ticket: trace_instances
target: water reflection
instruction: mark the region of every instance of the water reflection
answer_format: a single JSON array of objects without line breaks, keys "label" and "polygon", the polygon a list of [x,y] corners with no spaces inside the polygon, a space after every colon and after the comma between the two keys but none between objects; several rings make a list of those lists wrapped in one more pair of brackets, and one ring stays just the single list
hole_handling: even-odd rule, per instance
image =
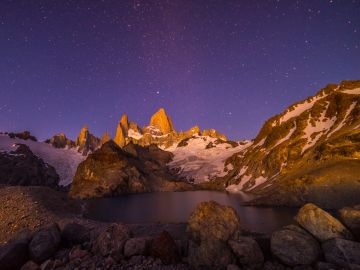
[{"label": "water reflection", "polygon": [[234,194],[212,191],[193,191],[191,192],[175,192],[153,193],[126,195],[114,198],[108,198],[92,199],[87,201],[86,212],[85,216],[89,218],[102,221],[113,222],[115,221],[127,223],[149,223],[160,222],[164,223],[181,222],[186,222],[189,216],[199,202],[213,200],[219,202],[220,204],[232,206],[236,209],[241,219],[242,228],[253,231],[268,233],[285,225],[292,223],[292,219],[296,212],[296,209],[288,208],[269,208],[246,206],[241,205],[247,198],[242,194]]}]

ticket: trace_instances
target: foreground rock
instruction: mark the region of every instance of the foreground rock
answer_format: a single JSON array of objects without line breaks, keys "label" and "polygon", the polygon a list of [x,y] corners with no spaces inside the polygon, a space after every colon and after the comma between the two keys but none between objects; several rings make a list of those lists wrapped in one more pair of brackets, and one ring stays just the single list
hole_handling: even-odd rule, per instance
[{"label": "foreground rock", "polygon": [[171,236],[167,231],[163,231],[157,238],[155,238],[151,244],[149,252],[150,256],[154,258],[159,258],[163,263],[168,264],[176,263],[180,261],[180,256],[178,248],[174,240]]},{"label": "foreground rock", "polygon": [[228,243],[236,257],[238,263],[247,269],[261,269],[264,262],[264,256],[261,249],[259,245],[253,238],[241,236],[234,240],[229,240]]},{"label": "foreground rock", "polygon": [[33,186],[39,186],[58,187],[59,177],[54,168],[48,164],[44,162],[40,157],[35,156],[28,146],[24,144],[17,144],[16,150],[8,153],[6,152],[0,152],[0,184],[12,185]]},{"label": "foreground rock", "polygon": [[235,263],[236,259],[232,251],[230,246],[228,246],[227,241],[238,236],[240,233],[240,220],[236,212],[233,208],[227,206],[223,206],[213,201],[209,202],[203,202],[198,205],[191,215],[188,221],[188,226],[187,230],[190,236],[189,257],[189,263],[196,269],[226,269],[227,265]]},{"label": "foreground rock", "polygon": [[360,243],[347,240],[338,238],[337,239],[333,239],[323,243],[322,247],[324,252],[325,257],[327,261],[346,268],[349,269],[360,269]]},{"label": "foreground rock", "polygon": [[281,260],[285,264],[290,266],[311,265],[319,258],[320,252],[320,247],[317,241],[309,234],[305,231],[299,227],[294,225],[290,225],[281,230],[277,231],[272,234],[271,241],[271,250],[274,256]]},{"label": "foreground rock", "polygon": [[0,246],[0,268],[3,270],[8,270],[19,269],[28,259],[28,245],[26,241],[21,241],[17,240],[19,241],[14,241],[4,246]]},{"label": "foreground rock", "polygon": [[325,211],[313,204],[310,203],[303,206],[299,211],[295,218],[298,223],[320,241],[322,242],[336,238],[352,239],[353,238],[351,234],[345,227],[341,222]]},{"label": "foreground rock", "polygon": [[339,214],[342,221],[351,231],[359,241],[360,239],[360,205],[356,205],[358,206],[350,207],[346,207],[340,210],[339,209]]},{"label": "foreground rock", "polygon": [[57,225],[55,224],[47,228],[43,229],[36,233],[33,237],[29,245],[30,256],[32,260],[39,263],[43,262],[48,259],[55,254],[56,250],[57,250],[61,240],[60,235],[60,231]]}]

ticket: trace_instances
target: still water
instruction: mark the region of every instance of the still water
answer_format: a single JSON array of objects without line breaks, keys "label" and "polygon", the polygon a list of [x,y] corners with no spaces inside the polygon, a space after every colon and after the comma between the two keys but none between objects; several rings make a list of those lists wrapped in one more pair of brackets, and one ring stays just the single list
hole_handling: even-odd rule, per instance
[{"label": "still water", "polygon": [[245,195],[211,191],[190,191],[188,192],[172,192],[152,193],[123,195],[119,197],[92,199],[87,201],[85,215],[88,218],[101,221],[112,222],[137,223],[169,223],[186,222],[189,216],[199,202],[214,200],[221,204],[231,206],[236,209],[240,217],[242,228],[251,231],[269,233],[285,225],[292,223],[293,218],[296,213],[296,209],[292,208],[266,207],[260,207],[246,206],[242,205],[247,199]]}]

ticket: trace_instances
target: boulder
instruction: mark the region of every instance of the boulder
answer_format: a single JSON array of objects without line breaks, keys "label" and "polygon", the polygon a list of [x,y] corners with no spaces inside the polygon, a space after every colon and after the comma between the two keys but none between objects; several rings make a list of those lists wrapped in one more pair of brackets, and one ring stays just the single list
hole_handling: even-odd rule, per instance
[{"label": "boulder", "polygon": [[39,186],[58,187],[59,177],[54,168],[48,164],[47,164],[40,158],[33,154],[29,147],[24,144],[17,144],[17,149],[9,153],[5,152],[0,152],[0,184],[13,185],[30,186]]},{"label": "boulder", "polygon": [[28,259],[28,245],[26,241],[13,241],[9,243],[2,246],[0,246],[0,269],[5,270],[13,270],[20,269],[20,268]]},{"label": "boulder", "polygon": [[328,262],[336,264],[336,265],[351,269],[355,269],[357,266],[360,270],[360,243],[352,241],[339,238],[336,238],[323,243],[322,247],[325,257]]},{"label": "boulder", "polygon": [[166,231],[163,231],[159,236],[154,239],[150,246],[149,250],[149,254],[151,257],[160,259],[164,264],[169,264],[176,263],[180,261],[180,257],[178,247],[177,247],[175,242],[171,235]]},{"label": "boulder", "polygon": [[228,243],[232,250],[235,255],[238,262],[240,264],[248,269],[262,269],[264,261],[264,256],[260,247],[256,241],[252,238],[248,237],[242,237],[237,238],[236,240],[229,240]]},{"label": "boulder", "polygon": [[305,231],[299,227],[294,225],[291,225],[273,233],[271,237],[271,250],[272,254],[285,264],[290,266],[309,265],[313,264],[318,258],[320,254],[320,247],[317,241],[309,234]]},{"label": "boulder", "polygon": [[126,242],[130,237],[131,233],[128,227],[122,224],[112,224],[105,229],[107,230],[102,231],[97,238],[93,246],[93,250],[96,254],[97,252],[104,257],[111,256],[114,260],[118,261],[123,258],[123,252],[124,246]]},{"label": "boulder", "polygon": [[33,237],[29,245],[29,251],[31,259],[37,263],[41,263],[53,256],[57,250],[61,241],[60,232],[58,225],[54,224],[47,228],[42,229],[37,232]]},{"label": "boulder", "polygon": [[236,261],[233,253],[231,249],[227,244],[227,241],[232,238],[235,239],[240,233],[240,220],[235,210],[231,207],[227,206],[223,206],[213,201],[200,203],[191,214],[188,223],[187,230],[190,236],[189,255],[189,263],[196,269],[206,268],[207,269],[226,269],[227,265],[232,264]]},{"label": "boulder", "polygon": [[357,239],[358,240],[360,240],[360,205],[357,205],[353,207],[346,207],[342,209],[339,210],[340,219],[351,231]]},{"label": "boulder", "polygon": [[66,246],[72,246],[81,244],[90,240],[89,231],[83,226],[79,224],[75,223],[69,223],[64,226],[64,227],[61,233],[61,236],[62,240]]},{"label": "boulder", "polygon": [[130,238],[130,239],[126,241],[124,248],[124,254],[126,258],[137,255],[146,255],[147,253],[148,248],[151,241],[151,239],[146,237],[141,237],[137,238]]},{"label": "boulder", "polygon": [[192,238],[196,241],[209,240],[216,240],[225,242],[229,240],[233,235],[239,232],[240,228],[240,220],[236,212],[236,210],[231,207],[221,205],[213,200],[209,202],[201,202],[195,209],[190,216],[188,223],[187,230]]},{"label": "boulder", "polygon": [[314,204],[308,203],[301,208],[295,218],[299,225],[311,233],[317,239],[322,242],[332,239],[337,238],[351,239],[353,238],[351,234],[340,221],[335,218],[327,212],[318,207]]}]

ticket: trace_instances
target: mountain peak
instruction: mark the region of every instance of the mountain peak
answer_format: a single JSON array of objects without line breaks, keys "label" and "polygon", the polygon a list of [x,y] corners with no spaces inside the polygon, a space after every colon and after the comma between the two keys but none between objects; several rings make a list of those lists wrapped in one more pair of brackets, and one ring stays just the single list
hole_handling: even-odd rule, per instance
[{"label": "mountain peak", "polygon": [[159,129],[163,134],[167,134],[171,132],[175,131],[174,127],[171,120],[170,116],[167,115],[164,108],[160,108],[151,118],[150,122],[150,126],[153,126]]}]

